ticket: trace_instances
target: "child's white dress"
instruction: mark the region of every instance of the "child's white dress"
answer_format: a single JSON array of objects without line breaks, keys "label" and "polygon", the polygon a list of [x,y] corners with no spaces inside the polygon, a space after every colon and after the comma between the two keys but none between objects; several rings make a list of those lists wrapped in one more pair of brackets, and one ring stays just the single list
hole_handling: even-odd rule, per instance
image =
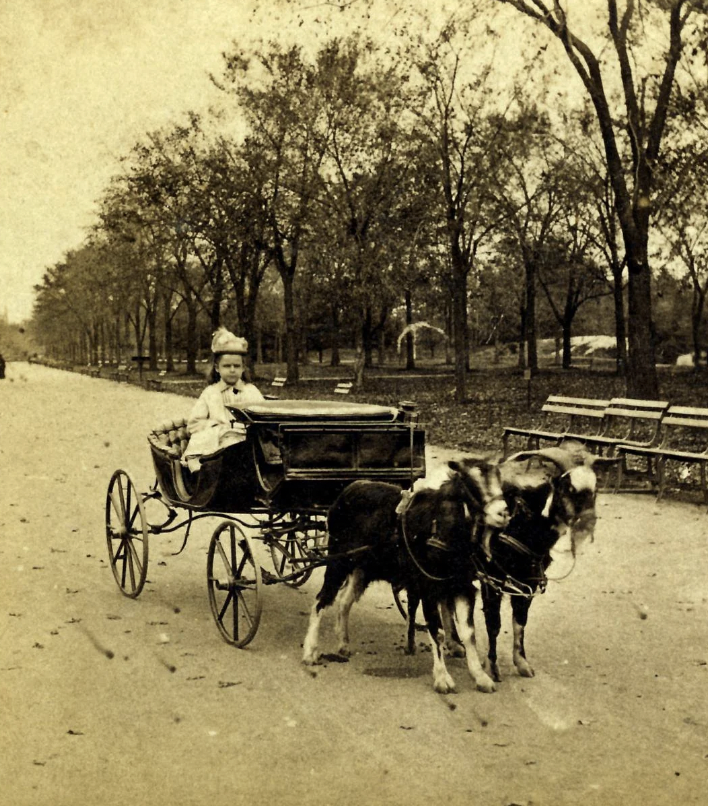
[{"label": "child's white dress", "polygon": [[213,453],[228,445],[237,443],[245,440],[245,425],[234,420],[227,407],[238,408],[263,401],[264,397],[255,385],[239,381],[232,388],[222,380],[209,386],[203,391],[192,410],[187,423],[190,439],[183,457],[191,471],[200,470],[199,457]]}]

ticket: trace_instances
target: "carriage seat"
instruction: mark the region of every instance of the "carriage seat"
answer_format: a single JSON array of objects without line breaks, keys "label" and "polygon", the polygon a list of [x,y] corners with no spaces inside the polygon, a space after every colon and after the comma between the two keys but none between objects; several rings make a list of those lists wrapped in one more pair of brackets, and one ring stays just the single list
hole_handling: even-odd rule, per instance
[{"label": "carriage seat", "polygon": [[187,426],[187,422],[185,418],[166,421],[151,431],[148,437],[149,443],[160,451],[173,458],[180,459],[183,455],[189,441],[190,436]]}]

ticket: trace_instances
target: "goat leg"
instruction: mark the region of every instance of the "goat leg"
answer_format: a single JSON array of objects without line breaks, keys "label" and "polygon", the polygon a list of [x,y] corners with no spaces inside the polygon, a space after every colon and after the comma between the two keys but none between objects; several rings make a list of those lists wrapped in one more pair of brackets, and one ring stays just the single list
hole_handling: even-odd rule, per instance
[{"label": "goat leg", "polygon": [[534,677],[534,671],[526,657],[524,641],[525,632],[531,600],[525,597],[513,596],[511,602],[512,608],[514,640],[513,651],[513,661],[520,675],[524,677]]},{"label": "goat leg", "polygon": [[483,609],[488,640],[488,654],[484,665],[488,673],[494,681],[500,682],[501,678],[497,661],[497,641],[501,626],[501,609],[502,595],[488,585],[483,583],[482,588]]},{"label": "goat leg", "polygon": [[436,692],[445,694],[455,692],[455,682],[448,672],[445,664],[444,653],[444,644],[445,640],[437,602],[426,596],[422,600],[424,613],[429,633],[433,657],[433,687]]},{"label": "goat leg", "polygon": [[454,609],[454,600],[447,600],[440,603],[440,609],[447,651],[451,657],[457,657],[461,658],[465,656],[465,649],[461,642],[453,620],[452,613]]},{"label": "goat leg", "polygon": [[342,563],[334,562],[327,567],[322,587],[317,595],[315,603],[312,607],[307,631],[303,645],[303,653],[302,662],[307,665],[318,665],[320,655],[318,646],[319,642],[319,631],[324,609],[332,605],[336,598],[340,589],[349,575],[347,567]]},{"label": "goat leg", "polygon": [[415,633],[416,629],[416,615],[420,600],[420,595],[410,587],[407,591],[407,640],[405,650],[405,654],[410,655],[414,655],[416,651]]},{"label": "goat leg", "polygon": [[364,590],[364,574],[361,568],[356,568],[348,578],[337,598],[338,609],[335,629],[338,640],[338,654],[348,658],[351,654],[349,632],[349,614],[354,603],[359,600]]},{"label": "goat leg", "polygon": [[466,595],[456,596],[454,600],[454,613],[458,634],[465,649],[468,670],[476,685],[477,690],[487,693],[493,693],[496,689],[495,683],[483,668],[479,658],[475,640],[474,617],[474,603],[475,589],[471,584],[469,591]]}]

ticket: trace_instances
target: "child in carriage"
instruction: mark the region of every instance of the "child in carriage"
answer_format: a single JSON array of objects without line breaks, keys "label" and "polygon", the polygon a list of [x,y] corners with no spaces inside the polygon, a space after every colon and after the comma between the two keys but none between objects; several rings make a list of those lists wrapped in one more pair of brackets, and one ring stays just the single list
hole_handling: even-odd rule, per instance
[{"label": "child in carriage", "polygon": [[183,458],[191,472],[200,470],[200,457],[213,453],[221,448],[245,440],[245,426],[234,420],[227,407],[236,408],[263,401],[264,397],[255,385],[245,381],[243,357],[247,354],[248,345],[245,339],[236,336],[223,327],[215,332],[212,343],[213,364],[208,379],[210,385],[203,391],[191,412],[187,423],[190,439]]}]

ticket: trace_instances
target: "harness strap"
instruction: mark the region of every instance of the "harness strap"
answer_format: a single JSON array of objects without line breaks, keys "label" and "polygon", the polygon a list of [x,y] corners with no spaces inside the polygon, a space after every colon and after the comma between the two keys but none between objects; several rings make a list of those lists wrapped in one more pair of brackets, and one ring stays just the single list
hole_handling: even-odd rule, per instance
[{"label": "harness strap", "polygon": [[544,559],[544,555],[541,555],[534,552],[525,545],[513,537],[502,532],[499,536],[499,541],[505,543],[521,553],[540,561],[540,560]]}]

